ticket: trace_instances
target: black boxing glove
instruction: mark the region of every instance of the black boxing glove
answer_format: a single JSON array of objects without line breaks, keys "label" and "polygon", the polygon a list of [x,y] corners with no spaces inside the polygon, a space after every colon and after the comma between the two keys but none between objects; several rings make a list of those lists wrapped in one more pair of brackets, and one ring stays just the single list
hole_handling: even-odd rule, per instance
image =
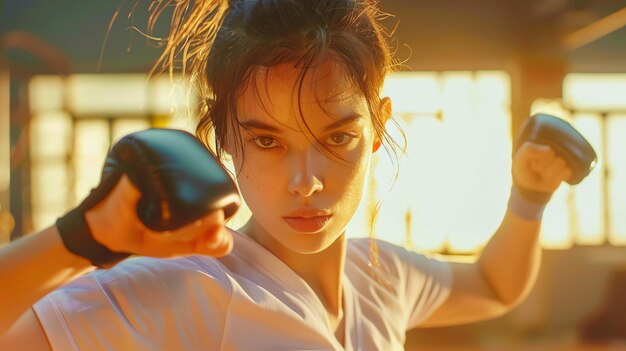
[{"label": "black boxing glove", "polygon": [[70,252],[86,258],[99,267],[108,267],[128,257],[130,253],[114,252],[97,242],[92,236],[85,219],[85,213],[103,199],[117,183],[122,175],[126,174],[131,182],[140,190],[141,197],[137,205],[137,213],[140,220],[149,228],[156,231],[174,230],[193,222],[214,210],[223,209],[226,220],[234,215],[241,203],[240,197],[234,182],[208,149],[194,136],[181,130],[161,129],[150,129],[125,136],[113,146],[106,160],[100,183],[79,206],[57,220],[56,224],[64,244]]},{"label": "black boxing glove", "polygon": [[[572,185],[580,183],[591,171],[597,162],[597,156],[591,145],[587,141],[571,124],[564,120],[547,114],[536,114],[525,121],[521,128],[513,148],[513,155],[525,141],[529,141],[540,144],[548,145],[555,150],[556,154],[565,160],[568,166],[572,171],[572,176],[567,182]],[[539,192],[524,188],[515,183],[514,179],[515,186],[517,186],[521,195],[532,202],[540,204],[546,204],[549,200],[552,194]]]}]

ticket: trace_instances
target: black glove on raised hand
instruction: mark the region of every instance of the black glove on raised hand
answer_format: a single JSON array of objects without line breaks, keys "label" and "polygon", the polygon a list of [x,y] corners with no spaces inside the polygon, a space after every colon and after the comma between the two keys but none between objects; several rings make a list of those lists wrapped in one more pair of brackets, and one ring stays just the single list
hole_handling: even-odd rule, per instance
[{"label": "black glove on raised hand", "polygon": [[[578,184],[591,172],[597,161],[597,156],[591,145],[587,141],[574,127],[565,120],[546,114],[536,114],[526,120],[521,128],[513,148],[513,155],[526,140],[534,143],[548,145],[554,149],[557,155],[565,160],[568,166],[572,171],[572,176],[567,182],[572,185]],[[518,184],[514,184],[522,195],[529,201],[540,204],[546,204],[549,200],[552,194],[543,193],[524,188]]]},{"label": "black glove on raised hand", "polygon": [[230,176],[214,157],[212,153],[194,136],[181,130],[161,129],[151,129],[127,135],[113,146],[104,165],[101,181],[80,205],[57,220],[56,224],[64,244],[70,252],[86,258],[98,267],[108,267],[128,257],[131,253],[113,252],[93,238],[85,218],[85,213],[105,198],[117,183],[122,175],[126,174],[130,180],[141,192],[141,198],[137,205],[137,215],[147,228],[157,231],[166,231],[176,229],[195,221],[214,210],[223,209],[225,219],[234,215],[241,203],[237,188]]}]

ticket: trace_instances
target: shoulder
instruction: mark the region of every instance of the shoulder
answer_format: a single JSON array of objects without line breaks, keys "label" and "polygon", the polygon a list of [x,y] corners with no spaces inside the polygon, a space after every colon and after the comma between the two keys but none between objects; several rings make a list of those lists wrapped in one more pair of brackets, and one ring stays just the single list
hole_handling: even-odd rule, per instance
[{"label": "shoulder", "polygon": [[[402,247],[386,241],[378,239],[362,238],[348,238],[347,254],[352,263],[361,264],[370,264],[376,255],[382,267],[390,273],[396,273],[403,268],[400,267],[405,264],[405,260],[410,256],[410,252]],[[417,255],[421,254],[413,253]]]},{"label": "shoulder", "polygon": [[366,238],[352,238],[348,240],[347,259],[351,264],[363,267],[367,267],[372,264],[373,259],[377,259],[383,272],[392,276],[403,278],[409,275],[415,276],[444,275],[449,275],[450,268],[448,262],[442,260],[437,256],[430,253],[414,251],[383,240]]},{"label": "shoulder", "polygon": [[[361,286],[368,286],[367,293],[377,295],[372,301],[385,301],[384,308],[387,315],[401,316],[406,323],[401,332],[414,327],[422,322],[447,299],[452,285],[452,268],[449,262],[440,259],[436,256],[423,252],[418,252],[381,240],[365,238],[349,239],[346,265],[353,277],[360,277],[354,280]],[[377,269],[371,263],[377,254],[379,264]],[[372,290],[372,286],[378,287]]]},{"label": "shoulder", "polygon": [[[52,345],[59,349],[69,349],[64,345],[92,345],[95,339],[104,340],[115,350],[122,342],[126,345],[139,345],[147,341],[141,338],[146,335],[155,336],[148,343],[163,344],[174,341],[169,333],[158,334],[158,331],[179,329],[204,330],[194,338],[214,342],[219,340],[232,297],[232,289],[228,276],[216,260],[209,257],[190,256],[173,259],[131,258],[107,270],[98,270],[82,276],[50,293],[33,306],[35,312]],[[175,316],[171,313],[175,307]]]},{"label": "shoulder", "polygon": [[226,268],[215,258],[208,256],[193,255],[169,259],[164,259],[145,257],[132,258],[125,261],[110,269],[100,271],[99,276],[100,281],[114,280],[121,276],[127,276],[147,279],[155,277],[162,279],[179,279],[187,275],[197,275],[202,276],[220,281],[225,281],[227,276]]},{"label": "shoulder", "polygon": [[107,270],[97,270],[80,277],[48,294],[40,303],[47,301],[70,310],[99,309],[111,305],[115,308],[120,308],[122,304],[130,308],[134,306],[155,307],[162,306],[164,300],[173,301],[187,301],[188,297],[200,291],[220,301],[229,300],[232,292],[232,288],[227,275],[215,259],[193,256],[170,259],[159,259],[143,257],[129,259]]},{"label": "shoulder", "polygon": [[213,290],[217,289],[229,293],[233,290],[224,267],[216,259],[206,256],[188,256],[171,259],[160,259],[145,257],[134,258],[127,260],[108,270],[94,272],[94,278],[105,290],[114,289],[131,290],[135,289],[149,291],[153,289],[163,293],[175,293],[182,290],[209,287]]}]

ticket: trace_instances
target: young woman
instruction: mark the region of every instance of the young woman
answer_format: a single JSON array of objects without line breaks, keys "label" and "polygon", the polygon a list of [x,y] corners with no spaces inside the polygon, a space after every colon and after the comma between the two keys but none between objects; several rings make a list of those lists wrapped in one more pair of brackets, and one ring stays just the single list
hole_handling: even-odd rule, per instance
[{"label": "young woman", "polygon": [[331,349],[402,350],[406,331],[418,326],[445,326],[497,317],[520,302],[532,286],[539,264],[538,236],[543,205],[530,202],[522,195],[533,192],[550,195],[572,172],[551,148],[526,142],[514,154],[512,172],[514,184],[505,218],[474,264],[439,261],[378,240],[346,239],[345,229],[362,198],[372,155],[390,138],[384,130],[393,110],[390,99],[379,95],[382,83],[393,63],[379,19],[381,15],[373,0],[235,0],[227,1],[177,1],[167,48],[160,62],[171,69],[180,55],[205,103],[196,133],[206,144],[215,132],[215,152],[230,154],[236,167],[236,181],[252,215],[246,225],[237,231],[224,226],[224,214],[220,209],[166,237],[143,227],[134,209],[140,194],[124,175],[106,197],[84,215],[94,238],[110,250],[149,256],[123,261],[108,269],[83,274],[94,268],[89,261],[66,250],[55,225],[4,247],[0,253],[0,302],[2,309],[0,330],[8,330],[0,343],[1,349],[177,350],[214,349],[262,350]]}]

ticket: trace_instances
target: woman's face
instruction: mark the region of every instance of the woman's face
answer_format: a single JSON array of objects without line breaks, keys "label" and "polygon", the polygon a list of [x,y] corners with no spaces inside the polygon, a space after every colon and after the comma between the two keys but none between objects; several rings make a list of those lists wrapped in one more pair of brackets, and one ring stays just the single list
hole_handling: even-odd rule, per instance
[{"label": "woman's face", "polygon": [[[246,89],[237,99],[238,119],[245,127],[239,127],[245,159],[226,146],[226,150],[232,155],[241,192],[252,213],[252,236],[259,241],[270,242],[299,253],[315,253],[323,250],[332,244],[343,232],[360,203],[366,182],[372,154],[380,144],[375,135],[366,99],[352,87],[339,66],[328,59],[326,63],[310,70],[303,81],[299,113],[297,92],[299,69],[294,69],[292,63],[257,70]],[[284,218],[293,216],[292,212],[303,208],[313,208],[329,213],[330,217],[308,220]],[[347,162],[335,158],[316,141],[313,135]],[[291,226],[309,226],[325,222],[320,228],[295,228]],[[389,114],[389,101],[385,98],[384,109]],[[310,130],[303,124],[303,117]]]}]

